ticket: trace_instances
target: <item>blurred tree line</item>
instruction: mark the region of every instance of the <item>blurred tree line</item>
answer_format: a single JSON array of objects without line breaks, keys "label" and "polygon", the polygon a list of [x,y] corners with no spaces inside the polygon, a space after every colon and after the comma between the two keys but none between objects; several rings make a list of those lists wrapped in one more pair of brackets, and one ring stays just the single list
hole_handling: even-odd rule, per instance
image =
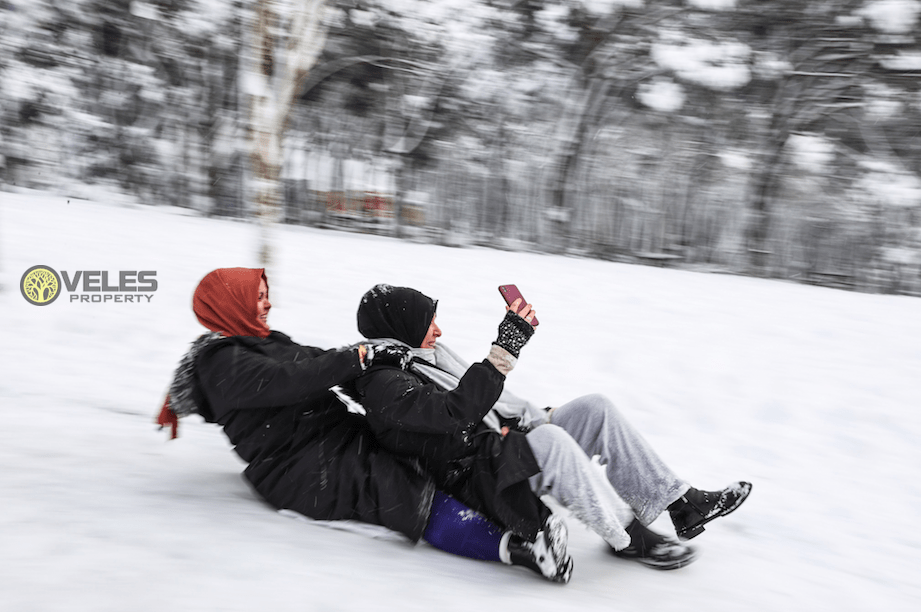
[{"label": "blurred tree line", "polygon": [[[310,34],[324,44],[311,69],[299,72],[284,123],[280,180],[283,221],[375,231],[458,246],[473,244],[541,250],[632,262],[759,275],[862,290],[921,295],[921,46],[917,40],[919,1],[910,0],[328,0],[321,31]],[[253,217],[260,197],[252,106],[265,85],[253,76],[283,69],[280,61],[257,45],[297,43],[290,16],[296,0],[0,0],[0,182],[77,194],[96,186],[114,189],[148,203],[194,208],[210,215]]]}]

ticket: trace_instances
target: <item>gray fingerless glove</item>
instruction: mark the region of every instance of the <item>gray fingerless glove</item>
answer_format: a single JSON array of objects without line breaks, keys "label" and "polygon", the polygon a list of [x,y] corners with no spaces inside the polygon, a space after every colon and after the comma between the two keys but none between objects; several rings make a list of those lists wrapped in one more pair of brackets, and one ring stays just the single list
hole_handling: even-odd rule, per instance
[{"label": "gray fingerless glove", "polygon": [[507,311],[506,316],[500,324],[498,330],[498,338],[492,343],[505,350],[516,358],[518,358],[520,350],[528,341],[535,331],[533,326],[515,313],[511,311]]}]

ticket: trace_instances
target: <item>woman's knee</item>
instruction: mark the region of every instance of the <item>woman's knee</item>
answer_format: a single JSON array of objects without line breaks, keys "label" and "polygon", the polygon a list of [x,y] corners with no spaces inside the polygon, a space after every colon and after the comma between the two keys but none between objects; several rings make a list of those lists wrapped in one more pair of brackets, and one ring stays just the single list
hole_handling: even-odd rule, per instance
[{"label": "woman's knee", "polygon": [[551,419],[555,416],[558,422],[562,422],[566,419],[574,419],[597,426],[598,422],[610,419],[621,419],[621,413],[613,402],[605,395],[596,393],[580,397],[564,405],[558,414],[551,415]]},{"label": "woman's knee", "polygon": [[617,412],[617,408],[613,402],[606,396],[599,393],[595,393],[584,396],[584,399],[587,404],[598,410],[610,411]]},{"label": "woman's knee", "polygon": [[622,419],[621,413],[614,403],[608,397],[601,394],[591,394],[584,397],[584,409],[592,414],[592,420],[599,421],[605,421],[618,420]]},{"label": "woman's knee", "polygon": [[577,449],[581,450],[578,444],[568,432],[560,426],[551,423],[547,423],[535,428],[528,432],[528,440],[537,455],[538,449],[542,449],[547,453],[571,452]]}]

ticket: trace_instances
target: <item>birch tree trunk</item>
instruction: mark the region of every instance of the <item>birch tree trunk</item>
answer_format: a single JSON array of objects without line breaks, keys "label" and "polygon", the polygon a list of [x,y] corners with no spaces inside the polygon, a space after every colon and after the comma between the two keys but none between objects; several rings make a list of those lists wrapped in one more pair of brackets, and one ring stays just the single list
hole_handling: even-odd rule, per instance
[{"label": "birch tree trunk", "polygon": [[323,20],[326,8],[325,0],[258,0],[256,5],[255,32],[251,42],[244,89],[250,105],[250,142],[251,190],[259,226],[259,258],[261,267],[272,267],[272,228],[281,218],[282,193],[280,176],[283,159],[282,145],[285,128],[298,91],[321,53],[326,39],[326,29]]}]

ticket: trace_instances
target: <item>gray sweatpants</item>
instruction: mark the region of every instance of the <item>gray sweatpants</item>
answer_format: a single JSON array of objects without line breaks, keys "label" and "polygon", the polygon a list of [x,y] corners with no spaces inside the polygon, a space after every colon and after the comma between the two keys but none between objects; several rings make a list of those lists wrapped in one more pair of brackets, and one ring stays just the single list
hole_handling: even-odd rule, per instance
[{"label": "gray sweatpants", "polygon": [[[644,526],[650,524],[674,501],[687,491],[688,485],[679,479],[662,461],[649,445],[605,396],[594,394],[581,397],[553,410],[548,423],[535,427],[526,436],[542,471],[530,479],[532,490],[539,495],[550,494],[578,518],[617,550],[629,545],[629,538],[624,530],[624,501]],[[599,469],[590,459],[597,455],[604,470]]]}]

